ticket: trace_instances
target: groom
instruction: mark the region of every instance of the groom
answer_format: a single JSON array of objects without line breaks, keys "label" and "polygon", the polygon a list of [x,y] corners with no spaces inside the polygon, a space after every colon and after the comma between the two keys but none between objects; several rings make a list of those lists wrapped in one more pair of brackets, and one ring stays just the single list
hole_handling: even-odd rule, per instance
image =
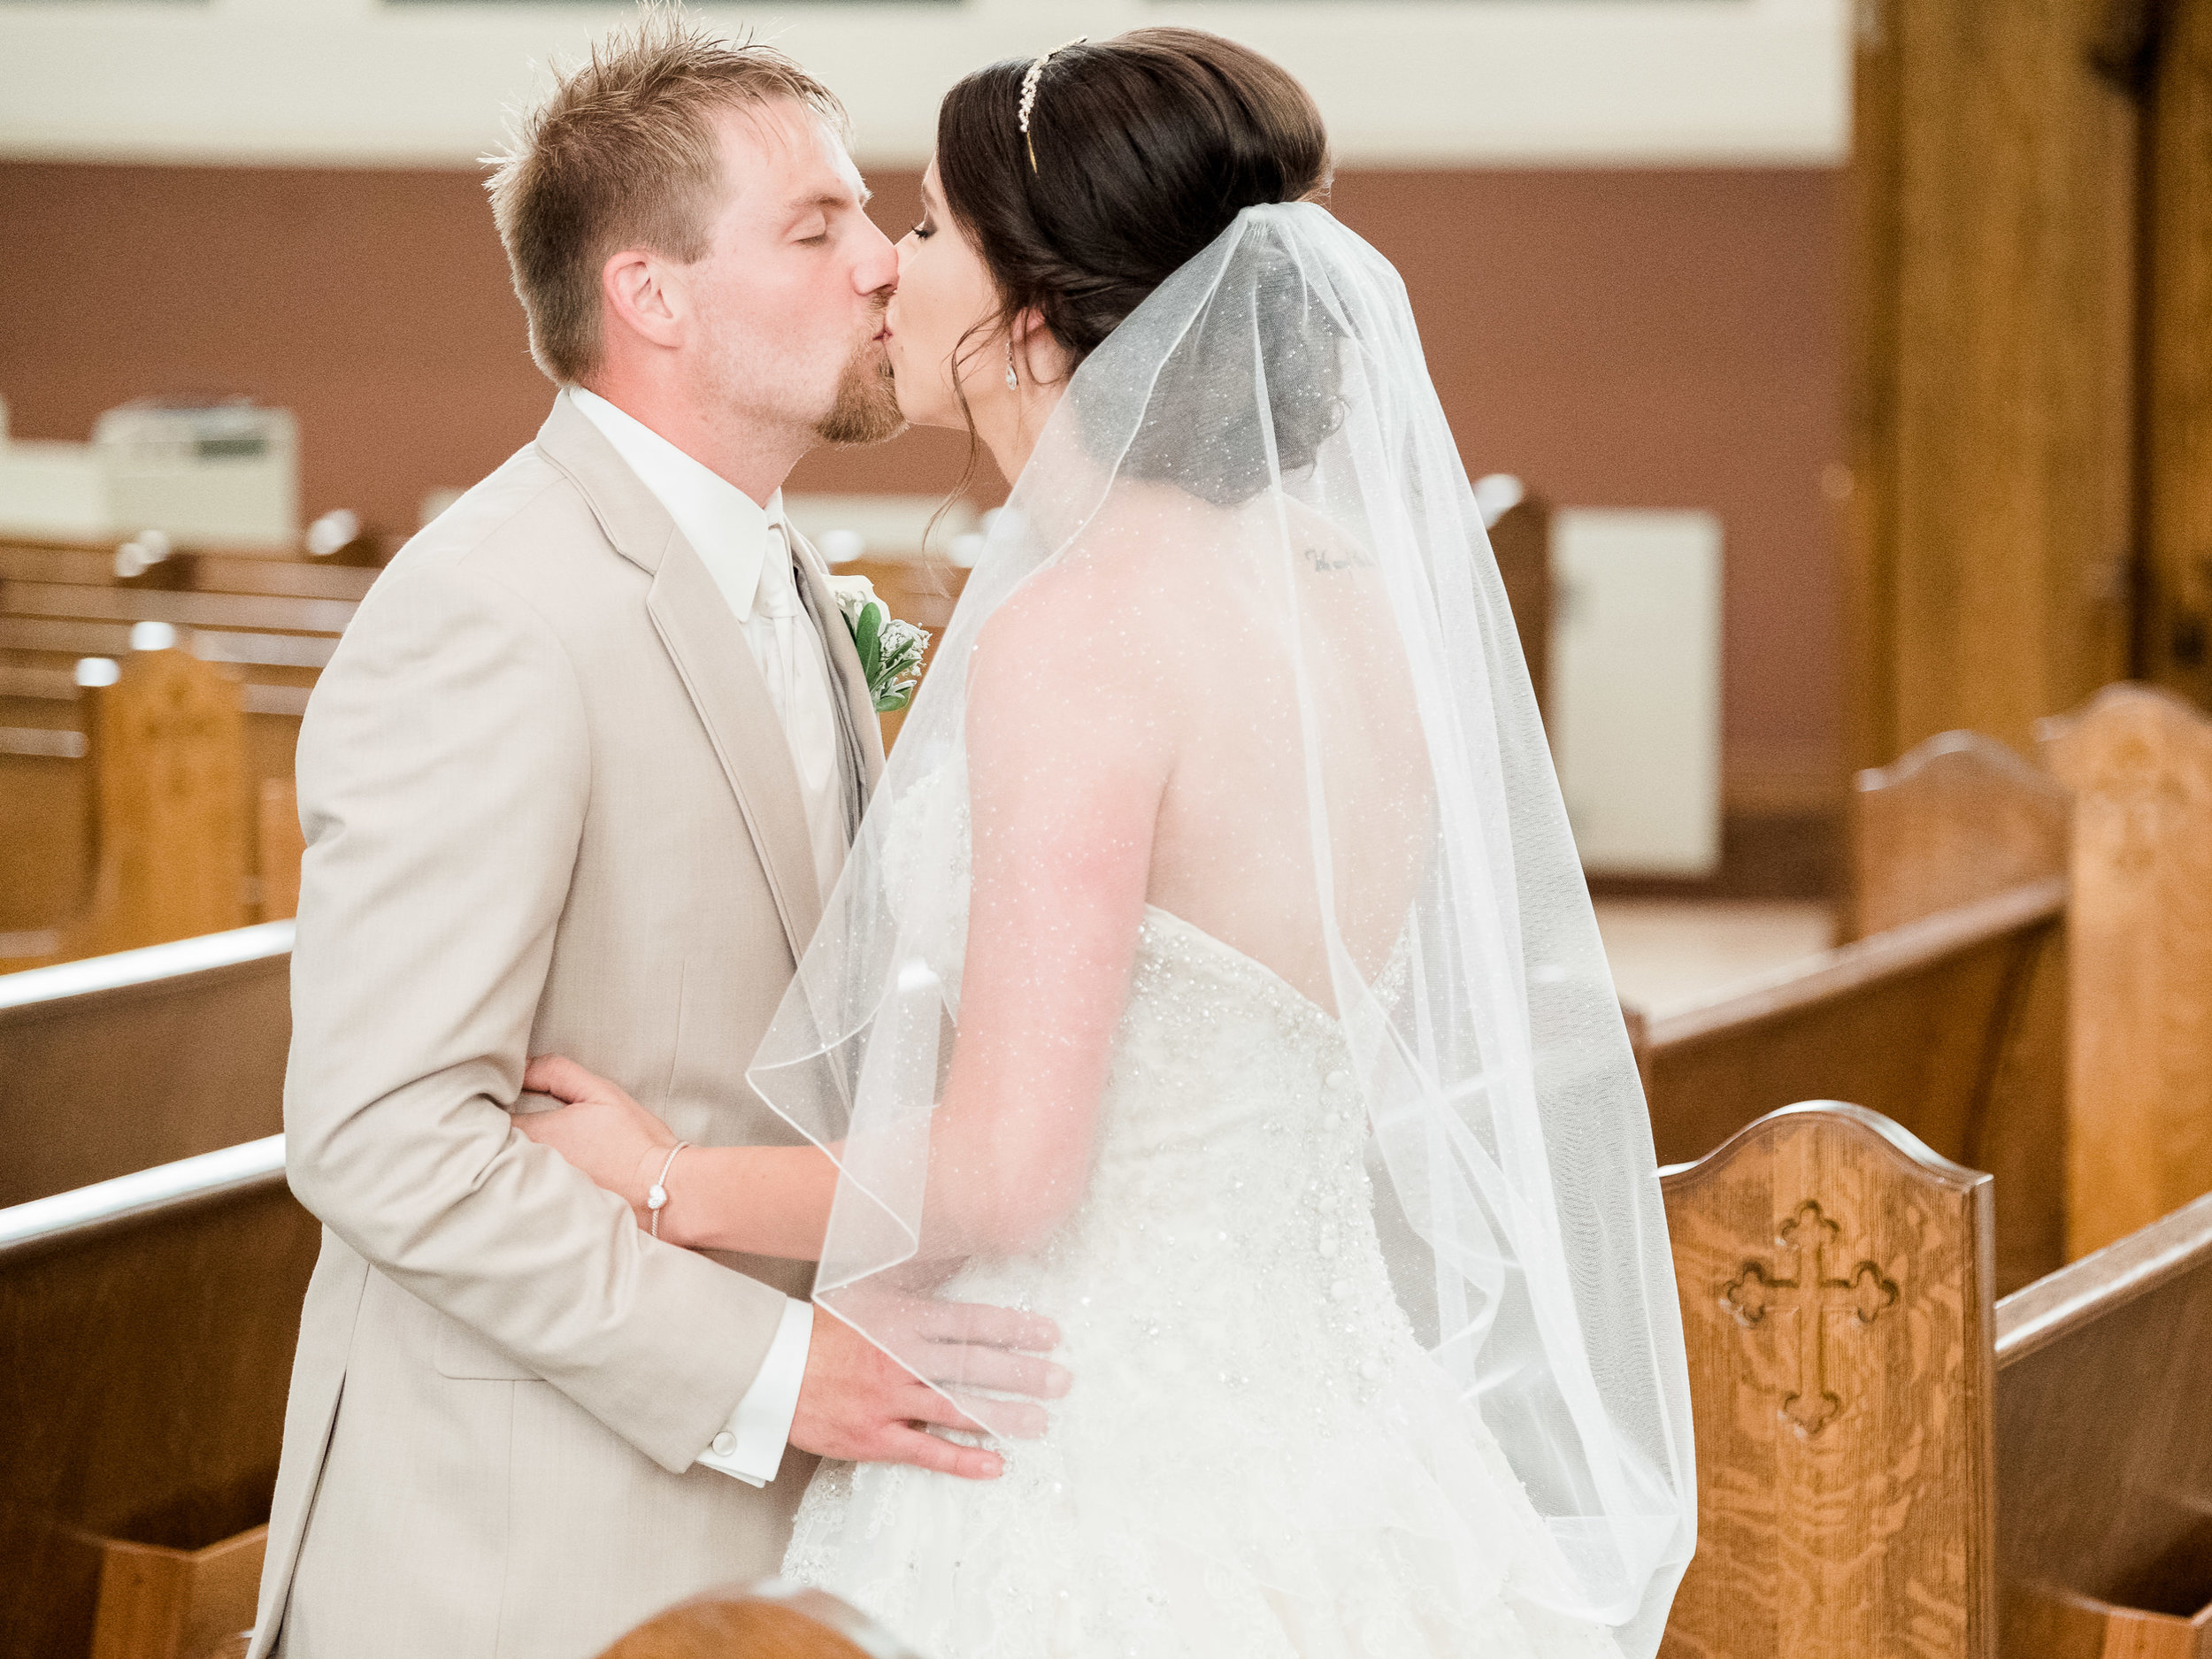
[{"label": "groom", "polygon": [[[286,1097],[289,1181],[326,1230],[303,1316],[252,1655],[308,1659],[582,1659],[646,1615],[710,1584],[774,1571],[815,1455],[902,1462],[987,1479],[997,1457],[919,1431],[951,1409],[839,1322],[810,1316],[807,1264],[689,1254],[641,1234],[626,1204],[511,1127],[528,1056],[557,1050],[627,1084],[680,1138],[710,1145],[792,1140],[742,1080],[833,883],[883,755],[867,685],[819,560],[781,517],[780,484],[809,447],[882,440],[898,429],[881,340],[896,256],[868,219],[832,96],[776,52],[722,45],[660,15],[567,77],[536,112],[490,188],[538,363],[563,388],[539,436],[409,544],[364,603],[311,699],[297,754],[305,856],[293,976],[295,1031]],[[988,1333],[1012,1347],[1044,1347],[1050,1333],[1004,1313]]]}]

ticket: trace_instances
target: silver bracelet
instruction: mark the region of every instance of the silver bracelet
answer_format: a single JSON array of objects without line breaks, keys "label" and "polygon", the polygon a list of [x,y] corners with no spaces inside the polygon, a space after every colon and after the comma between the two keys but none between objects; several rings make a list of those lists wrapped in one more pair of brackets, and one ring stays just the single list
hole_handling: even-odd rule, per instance
[{"label": "silver bracelet", "polygon": [[668,1173],[679,1154],[692,1143],[679,1141],[669,1154],[659,1176],[649,1188],[647,1198],[647,1207],[650,1214],[650,1233],[655,1239],[658,1239],[660,1213],[670,1200],[665,1183]]}]

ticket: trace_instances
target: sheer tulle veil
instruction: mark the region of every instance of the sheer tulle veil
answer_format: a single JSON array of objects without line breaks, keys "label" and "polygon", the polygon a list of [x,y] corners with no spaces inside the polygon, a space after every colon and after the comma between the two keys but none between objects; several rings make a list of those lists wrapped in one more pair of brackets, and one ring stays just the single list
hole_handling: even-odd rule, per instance
[{"label": "sheer tulle veil", "polygon": [[[767,1102],[841,1165],[815,1300],[992,1425],[992,1397],[942,1373],[931,1291],[973,1252],[943,1188],[1010,1175],[933,1157],[933,1120],[960,1018],[975,820],[969,796],[970,687],[987,622],[1025,586],[1074,560],[1103,561],[1149,526],[1188,579],[1139,594],[1064,650],[1141,649],[1157,607],[1202,608],[1233,590],[1271,621],[1242,634],[1225,618],[1220,649],[1250,663],[1249,697],[1206,710],[1279,756],[1211,826],[1218,868],[1185,872],[1231,909],[1263,903],[1307,929],[1346,1037],[1367,1120],[1374,1218],[1404,1315],[1458,1400],[1494,1434],[1557,1545],[1559,1610],[1614,1626],[1624,1654],[1651,1655],[1694,1539],[1694,1455],[1678,1307],[1646,1109],[1514,629],[1476,503],[1430,379],[1402,282],[1387,261],[1316,204],[1251,207],[1125,320],[1076,372],[993,530],[898,741],[842,879],[749,1077]],[[1246,833],[1298,850],[1291,882],[1233,856]],[[1164,669],[1156,695],[1185,721],[1191,691]],[[1072,736],[1058,764],[1086,764]]]}]

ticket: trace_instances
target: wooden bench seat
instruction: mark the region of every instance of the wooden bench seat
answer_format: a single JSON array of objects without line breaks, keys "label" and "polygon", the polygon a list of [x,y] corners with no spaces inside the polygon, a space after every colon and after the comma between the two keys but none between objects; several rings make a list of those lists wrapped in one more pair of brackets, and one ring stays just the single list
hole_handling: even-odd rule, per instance
[{"label": "wooden bench seat", "polygon": [[921,1659],[865,1615],[826,1592],[771,1581],[753,1586],[727,1586],[692,1597],[639,1625],[604,1651],[598,1659]]},{"label": "wooden bench seat", "polygon": [[[118,1598],[134,1572],[111,1563],[119,1554],[134,1557],[135,1577],[147,1577],[144,1549],[196,1555],[250,1532],[267,1520],[301,1302],[319,1243],[319,1228],[284,1187],[281,1137],[273,1137],[0,1210],[0,1465],[9,1475],[0,1496],[0,1654],[30,1659],[77,1659],[92,1652],[106,1574]],[[204,1594],[223,1600],[168,1615],[179,1633],[241,1629],[252,1619],[250,1572],[232,1568],[199,1574]],[[145,1634],[149,1614],[119,1608],[104,1619],[119,1632]]]},{"label": "wooden bench seat", "polygon": [[2212,1651],[2212,1195],[2205,1196],[2001,1302],[1997,1310],[1999,1555],[2003,1585],[2004,1650],[2008,1659],[2193,1659]]},{"label": "wooden bench seat", "polygon": [[1815,1102],[1770,1114],[1702,1160],[1662,1171],[1690,1363],[1700,1492],[1700,1540],[1661,1650],[1674,1659],[1857,1659],[1893,1654],[1960,1659],[2203,1659],[2212,1629],[2212,1194],[1993,1302],[1992,1179],[1945,1160],[1878,1113]]},{"label": "wooden bench seat", "polygon": [[1709,1152],[1762,1114],[1806,1098],[1848,1100],[1886,1115],[1946,1157],[1995,1174],[1997,1272],[2001,1291],[2021,1286],[2064,1260],[2062,1001],[2050,993],[2049,956],[2061,943],[2067,890],[2063,880],[2040,881],[1839,947],[1706,1004],[1655,1018],[1631,1017],[1631,1030],[1662,1161],[1683,1163]]},{"label": "wooden bench seat", "polygon": [[283,1082],[289,1038],[288,970],[293,924],[274,923],[0,976],[0,1206],[12,1205],[280,1132]]}]

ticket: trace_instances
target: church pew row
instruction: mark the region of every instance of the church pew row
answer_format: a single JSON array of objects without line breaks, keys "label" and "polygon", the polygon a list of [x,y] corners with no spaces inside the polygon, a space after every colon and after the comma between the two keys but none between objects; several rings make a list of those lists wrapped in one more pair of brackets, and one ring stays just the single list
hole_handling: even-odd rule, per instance
[{"label": "church pew row", "polygon": [[2212,1620],[2212,1196],[1994,1302],[1991,1178],[1951,1164],[1876,1113],[1821,1102],[1771,1113],[1700,1163],[1663,1171],[1692,1377],[1700,1491],[1700,1548],[1674,1606],[1663,1653],[1671,1659],[1856,1659],[1890,1653],[1975,1659],[2194,1659]]},{"label": "church pew row", "polygon": [[1804,1099],[1847,1099],[1885,1114],[1949,1159],[1996,1174],[1996,1267],[2000,1290],[2014,1290],[2064,1260],[2062,956],[2066,883],[2049,879],[2015,888],[1846,944],[1700,1006],[1655,1018],[1630,1011],[1630,1028],[1662,1161],[1686,1162],[1711,1150],[1767,1110]]},{"label": "church pew row", "polygon": [[2068,1248],[2075,1256],[2101,1247],[2212,1189],[2212,719],[2170,694],[2138,685],[2109,686],[2077,713],[2041,723],[2037,735],[2043,763],[2073,798],[2068,954],[2070,1045],[2068,1075]]},{"label": "church pew row", "polygon": [[283,1077],[289,1039],[288,969],[294,925],[281,921],[0,976],[0,1207],[17,1204],[278,1133],[281,1128]]},{"label": "church pew row", "polygon": [[[247,775],[244,722],[233,672],[174,648],[134,651],[108,669],[113,682],[83,687],[85,713],[84,807],[61,819],[77,835],[83,877],[67,910],[39,918],[37,930],[14,929],[1,949],[0,972],[232,929],[254,919],[258,896],[250,880],[256,853],[255,781]],[[19,847],[15,859],[38,856]]]},{"label": "church pew row", "polygon": [[[2031,1000],[2064,1002],[2066,1254],[2079,1256],[2212,1189],[2212,720],[2168,692],[2125,683],[2107,687],[2077,712],[2040,723],[2037,767],[1987,739],[1959,732],[1932,739],[1889,769],[1861,774],[1855,794],[1853,918],[1861,934],[1985,895],[2003,883],[2065,874],[2071,890],[2065,936],[2039,965]],[[2049,1023],[2039,1005],[2027,1018],[2032,1030]]]},{"label": "church pew row", "polygon": [[2003,1645],[2008,1659],[2197,1659],[2212,1640],[2212,1195],[2204,1196],[2004,1300],[1997,1308],[1999,1554],[2003,1577]]},{"label": "church pew row", "polygon": [[291,1354],[320,1229],[285,1189],[280,1135],[0,1210],[0,1654],[6,1659],[188,1659],[251,1622],[260,1541],[274,1480]]},{"label": "church pew row", "polygon": [[864,1613],[827,1593],[772,1580],[752,1586],[730,1585],[694,1596],[642,1623],[603,1651],[598,1659],[922,1659]]},{"label": "church pew row", "polygon": [[1943,733],[1912,749],[1892,766],[1862,772],[1855,781],[1850,814],[1850,887],[1843,932],[1846,939],[1858,939],[2031,882],[2061,878],[2067,873],[2071,797],[2063,785],[1995,740],[1974,732]]},{"label": "church pew row", "polygon": [[180,552],[127,577],[119,572],[115,547],[12,539],[0,541],[0,580],[113,588],[127,592],[187,591],[359,602],[380,572],[378,567],[213,552]]},{"label": "church pew row", "polygon": [[[2212,1198],[2190,1207],[2001,1302],[1993,1298],[1992,1178],[1946,1161],[1877,1112],[1818,1102],[1770,1113],[1703,1160],[1662,1172],[1691,1368],[1700,1499],[1700,1547],[1676,1599],[1662,1652],[1671,1659],[1858,1659],[1897,1653],[1943,1659],[2189,1659],[2212,1616],[2212,1560],[2203,1549],[2212,1495],[2212,1396],[2200,1384],[2212,1355]],[[602,1659],[657,1659],[757,1653],[775,1597],[700,1596],[640,1626]],[[845,1655],[834,1641],[792,1652]]]}]

